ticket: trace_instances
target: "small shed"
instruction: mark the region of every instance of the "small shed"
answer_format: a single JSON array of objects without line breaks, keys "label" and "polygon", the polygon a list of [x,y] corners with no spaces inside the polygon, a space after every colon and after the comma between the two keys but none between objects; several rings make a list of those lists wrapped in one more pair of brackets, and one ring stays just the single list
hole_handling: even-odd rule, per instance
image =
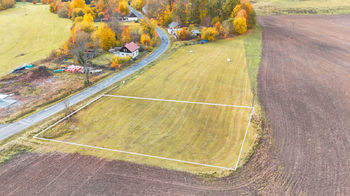
[{"label": "small shed", "polygon": [[139,54],[139,47],[136,43],[132,42],[131,43],[125,44],[119,51],[119,55],[123,57],[129,56],[133,58],[136,58]]}]

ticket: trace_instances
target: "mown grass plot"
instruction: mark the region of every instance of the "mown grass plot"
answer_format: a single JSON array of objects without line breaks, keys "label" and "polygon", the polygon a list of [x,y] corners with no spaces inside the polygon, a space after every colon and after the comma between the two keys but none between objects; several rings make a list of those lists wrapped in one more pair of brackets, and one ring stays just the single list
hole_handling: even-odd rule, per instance
[{"label": "mown grass plot", "polygon": [[[107,148],[140,153],[218,166],[227,167],[232,167],[237,159],[241,144],[249,118],[250,112],[250,108],[240,108],[225,106],[204,105],[189,103],[179,103],[132,99],[109,97],[104,97],[78,113],[70,119],[61,123],[52,129],[39,136],[42,137]],[[97,113],[101,115],[93,115]]]}]

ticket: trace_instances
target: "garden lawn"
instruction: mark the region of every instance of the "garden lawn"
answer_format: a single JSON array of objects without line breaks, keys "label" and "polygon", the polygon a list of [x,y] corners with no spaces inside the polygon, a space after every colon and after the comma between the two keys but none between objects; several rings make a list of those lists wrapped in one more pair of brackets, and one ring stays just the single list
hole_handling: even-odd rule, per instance
[{"label": "garden lawn", "polygon": [[30,3],[16,3],[16,7],[6,10],[0,12],[0,77],[8,73],[16,67],[24,64],[25,63],[30,63],[48,57],[52,50],[60,47],[69,36],[72,23],[69,19],[63,19],[54,14],[50,13],[48,5],[39,5],[41,4],[34,5]]},{"label": "garden lawn", "polygon": [[[147,154],[225,167],[234,167],[236,163],[247,126],[250,114],[250,108],[237,108],[186,103],[162,102],[150,100],[129,99],[112,97],[104,97],[76,114],[70,119],[63,122],[40,136],[43,137],[108,148]],[[246,61],[246,54],[244,42],[246,36],[230,40],[223,40],[207,44],[187,46],[177,49],[174,53],[160,61],[141,75],[108,94],[200,102],[251,106],[253,96]],[[118,159],[196,173],[206,173],[219,172],[214,168],[206,167],[148,158],[101,150],[96,150],[50,142],[40,150],[49,151],[77,152],[112,159]],[[250,152],[257,136],[255,128],[250,126],[243,152],[242,159]],[[231,62],[226,61],[230,58]]]}]

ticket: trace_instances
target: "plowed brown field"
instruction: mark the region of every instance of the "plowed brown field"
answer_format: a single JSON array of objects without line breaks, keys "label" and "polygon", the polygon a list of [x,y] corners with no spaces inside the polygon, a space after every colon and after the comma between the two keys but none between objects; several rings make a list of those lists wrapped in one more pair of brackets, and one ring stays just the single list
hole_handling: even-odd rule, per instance
[{"label": "plowed brown field", "polygon": [[38,154],[26,153],[11,160],[0,167],[0,195],[12,194],[17,195],[39,194],[44,195],[88,195],[114,194],[119,195],[228,195],[296,195],[300,194],[313,195],[350,195],[350,189],[350,15],[341,15],[337,16],[271,16],[258,18],[263,28],[263,54],[259,77],[259,98],[269,120],[269,130],[265,133],[257,150],[250,161],[240,170],[228,177],[205,182],[198,177],[185,173],[119,161],[111,161],[75,154]]}]

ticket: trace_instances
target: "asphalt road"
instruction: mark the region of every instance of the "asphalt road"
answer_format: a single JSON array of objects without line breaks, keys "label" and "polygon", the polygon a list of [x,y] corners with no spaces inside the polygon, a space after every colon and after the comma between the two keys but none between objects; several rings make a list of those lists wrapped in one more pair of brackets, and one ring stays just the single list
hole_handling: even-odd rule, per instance
[{"label": "asphalt road", "polygon": [[[123,71],[107,79],[102,81],[91,87],[75,95],[60,102],[41,111],[35,113],[25,118],[20,120],[13,123],[2,125],[0,127],[0,140],[5,139],[33,125],[65,109],[67,104],[70,106],[80,102],[103,90],[119,81],[120,81],[151,63],[165,52],[169,45],[170,41],[167,35],[159,27],[156,30],[161,40],[160,47],[150,55],[143,60]],[[144,17],[139,13],[130,7],[131,11],[140,18]]]}]

